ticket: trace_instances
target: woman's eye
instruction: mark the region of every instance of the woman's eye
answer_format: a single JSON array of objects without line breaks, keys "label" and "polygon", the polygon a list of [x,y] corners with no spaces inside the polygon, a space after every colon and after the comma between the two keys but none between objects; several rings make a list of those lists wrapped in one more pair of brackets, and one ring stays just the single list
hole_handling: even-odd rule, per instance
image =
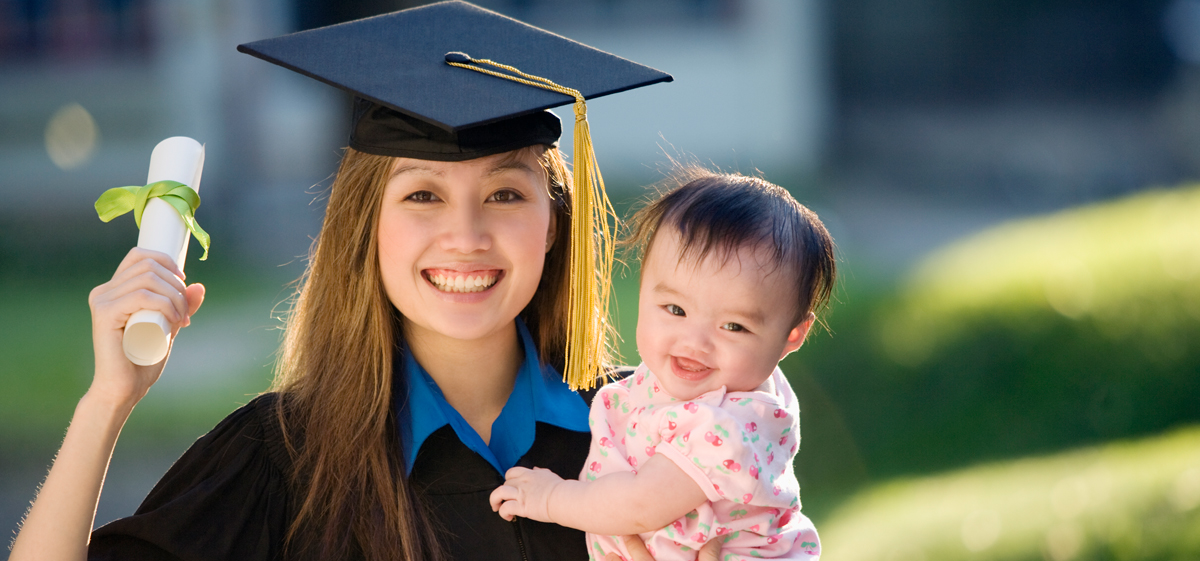
[{"label": "woman's eye", "polygon": [[515,191],[510,189],[506,189],[497,192],[492,195],[492,200],[496,202],[514,202],[522,199],[521,195]]},{"label": "woman's eye", "polygon": [[438,200],[436,196],[430,191],[417,191],[407,196],[405,200],[416,202],[433,202]]},{"label": "woman's eye", "polygon": [[667,312],[673,315],[682,317],[686,315],[685,311],[680,307],[674,304],[668,304],[663,307]]},{"label": "woman's eye", "polygon": [[734,332],[741,332],[746,331],[745,327],[740,324],[731,322],[722,325],[722,329]]}]

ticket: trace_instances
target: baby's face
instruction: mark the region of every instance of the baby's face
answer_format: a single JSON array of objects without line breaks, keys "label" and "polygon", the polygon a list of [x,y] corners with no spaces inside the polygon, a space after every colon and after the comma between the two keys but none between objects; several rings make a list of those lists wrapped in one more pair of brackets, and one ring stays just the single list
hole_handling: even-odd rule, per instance
[{"label": "baby's face", "polygon": [[729,391],[750,391],[763,384],[783,357],[800,346],[811,324],[811,315],[798,325],[793,324],[797,297],[793,276],[785,269],[775,267],[766,252],[749,247],[741,248],[724,262],[714,251],[699,263],[692,259],[679,260],[680,238],[674,228],[662,227],[642,264],[637,341],[640,357],[658,377],[666,392],[678,399],[687,400],[725,385]]}]

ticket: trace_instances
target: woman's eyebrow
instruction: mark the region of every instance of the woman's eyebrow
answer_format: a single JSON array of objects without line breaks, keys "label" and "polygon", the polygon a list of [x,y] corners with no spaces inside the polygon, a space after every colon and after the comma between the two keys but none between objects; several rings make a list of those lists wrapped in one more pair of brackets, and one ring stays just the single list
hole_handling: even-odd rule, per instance
[{"label": "woman's eyebrow", "polygon": [[521,161],[500,162],[486,173],[487,176],[493,176],[512,170],[521,171],[529,173],[537,173],[533,168],[526,163]]},{"label": "woman's eyebrow", "polygon": [[419,164],[412,164],[399,167],[390,175],[393,178],[405,173],[418,173],[427,174],[439,177],[443,177],[445,175],[444,171],[438,170]]}]

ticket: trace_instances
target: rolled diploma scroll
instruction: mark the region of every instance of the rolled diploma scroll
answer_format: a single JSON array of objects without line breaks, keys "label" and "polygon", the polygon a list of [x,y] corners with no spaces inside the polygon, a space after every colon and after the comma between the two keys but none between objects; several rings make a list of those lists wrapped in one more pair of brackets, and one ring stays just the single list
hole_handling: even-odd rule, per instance
[{"label": "rolled diploma scroll", "polygon": [[[171,205],[157,198],[151,198],[147,203],[143,212],[137,247],[163,252],[174,259],[179,269],[183,270],[190,234],[182,218]],[[187,137],[171,137],[160,142],[152,152],[147,184],[165,180],[179,181],[198,192],[204,160],[204,147],[195,140]],[[150,310],[140,310],[131,315],[125,327],[123,339],[123,349],[128,359],[135,364],[144,366],[156,364],[164,359],[169,349],[171,326],[161,312]]]}]

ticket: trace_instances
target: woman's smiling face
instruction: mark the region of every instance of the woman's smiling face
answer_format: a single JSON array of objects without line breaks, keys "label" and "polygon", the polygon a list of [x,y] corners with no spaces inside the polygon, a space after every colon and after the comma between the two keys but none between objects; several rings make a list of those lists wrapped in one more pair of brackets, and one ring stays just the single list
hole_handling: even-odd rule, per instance
[{"label": "woman's smiling face", "polygon": [[460,162],[442,162],[397,158],[383,195],[378,225],[380,274],[388,298],[405,318],[407,332],[413,336],[476,340],[510,327],[517,314],[530,302],[538,286],[548,248],[553,242],[554,222],[546,172],[538,161],[539,150],[526,149]]}]

